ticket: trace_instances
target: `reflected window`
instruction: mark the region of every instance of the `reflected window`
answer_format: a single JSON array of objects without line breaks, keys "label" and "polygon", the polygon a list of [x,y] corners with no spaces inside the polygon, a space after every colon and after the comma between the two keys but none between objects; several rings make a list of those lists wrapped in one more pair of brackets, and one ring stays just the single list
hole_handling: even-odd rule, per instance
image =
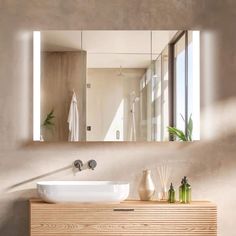
[{"label": "reflected window", "polygon": [[186,113],[185,107],[185,103],[186,93],[185,88],[186,84],[185,71],[185,59],[186,61],[185,52],[185,35],[184,35],[175,43],[174,52],[174,65],[175,85],[175,127],[181,130],[185,130],[185,123],[183,119],[185,116],[185,111]]},{"label": "reflected window", "polygon": [[189,31],[188,34],[188,117],[192,116],[191,117],[193,121],[193,129],[192,136],[193,140],[200,140],[200,47],[199,49],[200,44],[199,31]]},{"label": "reflected window", "polygon": [[168,53],[168,47],[166,47],[163,52],[162,55],[162,118],[163,116],[162,123],[162,141],[168,141],[169,139],[169,134],[166,127],[169,126],[169,89],[168,82],[169,84],[168,69],[168,64],[169,60]]},{"label": "reflected window", "polygon": [[174,43],[173,67],[174,71],[174,86],[173,95],[174,99],[173,106],[173,110],[174,126],[182,131],[186,134],[188,132],[187,129],[188,123],[191,117],[193,123],[192,140],[200,140],[200,81],[199,77],[200,75],[199,56],[200,52],[199,43],[199,31],[184,31],[178,38]]}]

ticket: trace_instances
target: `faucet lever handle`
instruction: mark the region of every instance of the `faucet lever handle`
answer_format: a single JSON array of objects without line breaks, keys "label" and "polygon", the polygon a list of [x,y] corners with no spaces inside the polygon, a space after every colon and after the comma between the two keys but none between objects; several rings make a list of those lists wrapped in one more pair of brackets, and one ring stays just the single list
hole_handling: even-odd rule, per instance
[{"label": "faucet lever handle", "polygon": [[89,160],[88,163],[89,170],[90,169],[94,170],[97,165],[97,162],[94,160]]},{"label": "faucet lever handle", "polygon": [[74,161],[74,166],[80,171],[81,171],[83,166],[83,162],[81,160],[78,160]]}]

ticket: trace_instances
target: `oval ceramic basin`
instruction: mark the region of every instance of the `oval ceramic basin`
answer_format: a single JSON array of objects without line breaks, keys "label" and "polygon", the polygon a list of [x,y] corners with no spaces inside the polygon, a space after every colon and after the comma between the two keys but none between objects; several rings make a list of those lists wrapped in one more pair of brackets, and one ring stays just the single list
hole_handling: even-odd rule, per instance
[{"label": "oval ceramic basin", "polygon": [[37,187],[38,193],[41,199],[47,202],[52,203],[74,202],[89,203],[97,203],[101,202],[106,203],[112,202],[114,203],[123,201],[128,198],[129,192],[129,183],[125,182],[105,181],[43,181],[37,183]]}]

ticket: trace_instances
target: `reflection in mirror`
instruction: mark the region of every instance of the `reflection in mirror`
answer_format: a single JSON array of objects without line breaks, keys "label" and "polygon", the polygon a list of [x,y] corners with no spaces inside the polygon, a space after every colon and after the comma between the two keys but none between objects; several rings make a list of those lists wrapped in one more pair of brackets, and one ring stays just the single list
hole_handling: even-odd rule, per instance
[{"label": "reflection in mirror", "polygon": [[[41,59],[38,63],[34,57],[34,94],[34,140],[49,141],[159,141],[182,140],[199,140],[200,136],[199,58],[199,31],[176,31],[46,31],[38,32],[41,36]],[[35,56],[40,48],[34,47]]]}]

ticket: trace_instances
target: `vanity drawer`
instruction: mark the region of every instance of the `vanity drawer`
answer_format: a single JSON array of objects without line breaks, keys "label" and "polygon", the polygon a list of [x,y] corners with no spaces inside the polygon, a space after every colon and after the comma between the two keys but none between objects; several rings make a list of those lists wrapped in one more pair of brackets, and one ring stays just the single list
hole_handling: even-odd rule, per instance
[{"label": "vanity drawer", "polygon": [[106,235],[119,235],[123,236],[142,235],[174,235],[178,236],[189,235],[187,236],[196,235],[200,236],[207,235],[217,235],[217,222],[216,218],[217,213],[215,205],[208,202],[195,202],[189,205],[177,204],[170,204],[154,202],[150,203],[137,201],[129,201],[119,204],[50,204],[37,201],[31,201],[30,206],[30,228],[31,236],[66,236],[85,235],[89,236]]}]

